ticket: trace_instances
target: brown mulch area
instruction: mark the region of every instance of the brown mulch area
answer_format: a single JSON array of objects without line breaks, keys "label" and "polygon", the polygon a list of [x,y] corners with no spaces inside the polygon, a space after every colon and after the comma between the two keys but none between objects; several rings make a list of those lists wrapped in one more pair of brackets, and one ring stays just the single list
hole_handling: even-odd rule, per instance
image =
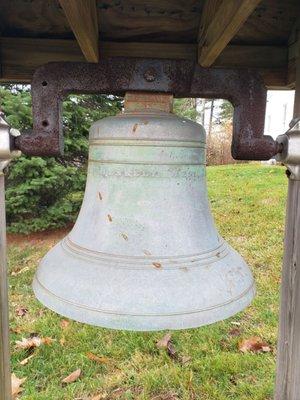
[{"label": "brown mulch area", "polygon": [[42,246],[46,243],[54,244],[63,238],[71,230],[72,226],[68,226],[70,227],[53,230],[38,232],[33,233],[25,235],[19,234],[15,234],[7,233],[7,241],[8,245],[26,246],[30,245],[35,246]]}]

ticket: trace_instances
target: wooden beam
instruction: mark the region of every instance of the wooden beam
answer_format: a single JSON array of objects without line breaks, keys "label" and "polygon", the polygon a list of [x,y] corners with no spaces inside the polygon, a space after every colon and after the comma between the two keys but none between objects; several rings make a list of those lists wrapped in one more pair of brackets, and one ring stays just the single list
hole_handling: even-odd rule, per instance
[{"label": "wooden beam", "polygon": [[285,46],[268,46],[232,45],[228,45],[216,60],[214,66],[219,65],[223,65],[229,67],[241,67],[241,66],[249,68],[266,68],[264,69],[282,68],[286,67],[288,62],[288,48]]},{"label": "wooden beam", "polygon": [[204,39],[209,26],[213,19],[218,9],[222,2],[222,0],[205,0],[205,1],[202,12],[201,17],[198,33],[198,41],[199,45],[203,45],[205,39]]},{"label": "wooden beam", "polygon": [[[33,73],[36,68],[49,62],[56,61],[85,61],[77,42],[73,40],[41,39],[15,38],[0,38],[0,55],[2,75],[0,75],[0,81],[5,82],[9,81],[14,82],[30,82]],[[268,87],[277,88],[286,87],[287,60],[287,48],[282,46],[227,46],[215,63],[215,67],[250,68],[255,68],[261,73],[265,83]],[[183,59],[197,61],[197,44],[161,43],[139,43],[131,42],[127,43],[109,42],[100,42],[100,51],[103,58],[114,57],[134,57],[153,58],[153,56],[164,59]]]},{"label": "wooden beam", "polygon": [[198,40],[199,44],[198,51],[198,63],[204,67],[210,67],[215,61],[224,49],[241,27],[250,15],[261,1],[262,0],[206,0],[202,14],[200,23]]},{"label": "wooden beam", "polygon": [[99,34],[97,14],[96,0],[59,0],[60,4],[64,11],[67,19],[71,27],[81,49],[87,61],[97,63],[99,60],[99,51],[98,40]]},{"label": "wooden beam", "polygon": [[289,38],[288,45],[289,43],[288,52],[288,75],[287,80],[288,86],[292,89],[294,89],[296,84],[296,64],[297,60],[300,56],[300,16],[296,21],[295,25],[294,25]]}]

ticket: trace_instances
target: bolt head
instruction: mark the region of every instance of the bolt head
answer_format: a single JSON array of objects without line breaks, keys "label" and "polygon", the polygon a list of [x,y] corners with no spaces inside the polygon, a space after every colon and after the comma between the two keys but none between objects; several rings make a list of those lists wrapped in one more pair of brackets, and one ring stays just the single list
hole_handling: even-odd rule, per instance
[{"label": "bolt head", "polygon": [[153,82],[155,81],[157,76],[157,72],[155,68],[151,67],[149,68],[145,71],[143,77],[144,75],[144,79],[148,82]]}]

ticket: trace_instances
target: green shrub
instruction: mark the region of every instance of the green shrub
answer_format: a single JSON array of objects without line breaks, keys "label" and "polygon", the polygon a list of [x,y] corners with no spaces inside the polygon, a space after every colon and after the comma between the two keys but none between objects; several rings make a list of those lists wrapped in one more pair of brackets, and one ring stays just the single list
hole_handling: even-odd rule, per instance
[{"label": "green shrub", "polygon": [[[19,158],[11,162],[7,170],[6,179],[6,203],[8,231],[16,233],[26,233],[61,227],[75,220],[82,200],[86,176],[86,163],[88,151],[88,131],[90,126],[94,121],[110,115],[114,115],[121,110],[121,99],[112,96],[100,95],[71,95],[64,103],[64,110],[63,117],[65,144],[65,156],[54,158],[29,157],[23,155]],[[0,87],[0,107],[4,113],[7,120],[10,125],[23,131],[30,129],[32,125],[30,88],[26,86],[15,86]]]}]

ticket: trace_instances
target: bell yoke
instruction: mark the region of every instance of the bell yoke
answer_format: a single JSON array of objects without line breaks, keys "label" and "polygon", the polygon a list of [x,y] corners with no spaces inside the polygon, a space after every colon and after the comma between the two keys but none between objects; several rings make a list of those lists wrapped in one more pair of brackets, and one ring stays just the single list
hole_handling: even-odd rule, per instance
[{"label": "bell yoke", "polygon": [[175,115],[171,112],[172,96],[152,94],[134,93],[126,96],[124,112],[117,116],[105,118],[91,125],[89,139],[90,145],[86,188],[83,203],[77,220],[71,232],[44,257],[39,266],[33,282],[33,288],[38,299],[45,305],[58,313],[81,322],[110,328],[146,331],[151,330],[192,328],[222,320],[244,309],[251,301],[255,293],[255,287],[252,275],[244,260],[217,232],[209,207],[206,184],[205,130],[201,125]]}]

